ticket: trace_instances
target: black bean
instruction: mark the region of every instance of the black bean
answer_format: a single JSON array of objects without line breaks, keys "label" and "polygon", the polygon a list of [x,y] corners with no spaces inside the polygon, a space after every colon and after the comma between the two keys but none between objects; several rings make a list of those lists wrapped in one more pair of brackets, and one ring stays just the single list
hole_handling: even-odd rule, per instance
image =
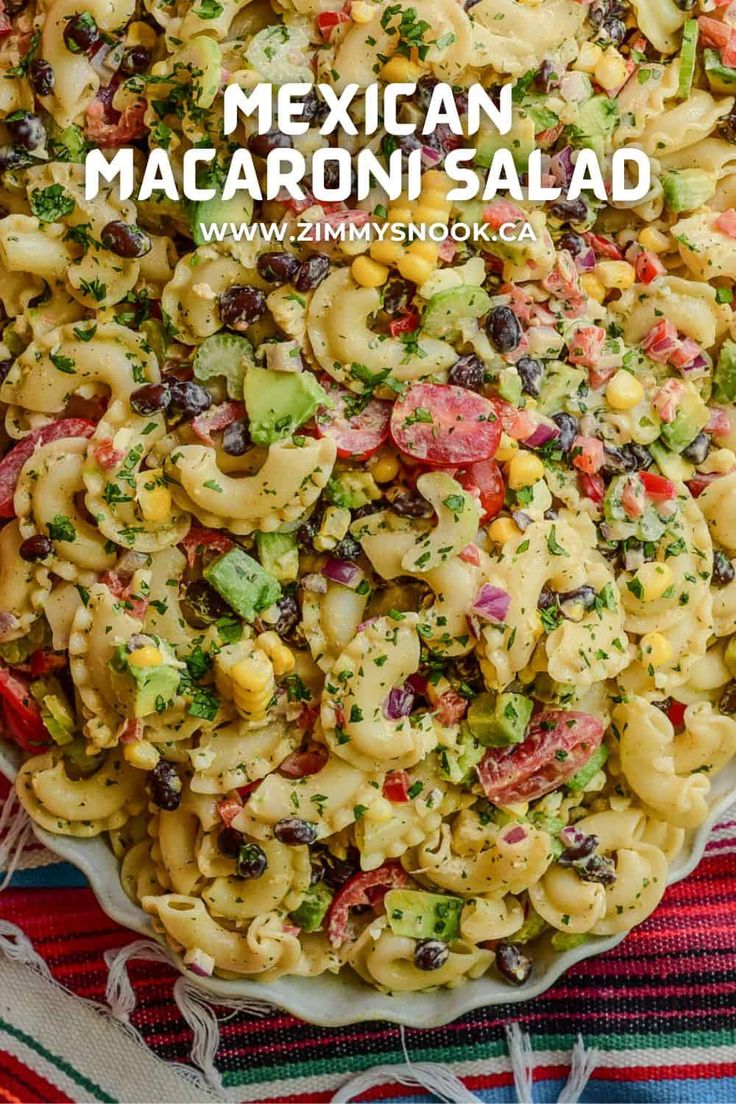
[{"label": "black bean", "polygon": [[279,612],[278,620],[274,623],[266,626],[276,632],[280,637],[285,638],[289,637],[293,632],[301,619],[301,615],[298,603],[296,599],[293,595],[288,594],[282,596],[276,604]]},{"label": "black bean", "polygon": [[173,764],[162,757],[147,777],[148,787],[153,803],[165,811],[174,811],[179,807],[182,797],[182,784]]},{"label": "black bean", "polygon": [[77,13],[67,20],[63,32],[63,40],[68,50],[74,54],[87,53],[99,42],[100,37],[97,25],[92,15],[87,11],[77,12]]},{"label": "black bean", "polygon": [[145,71],[150,65],[152,58],[151,52],[145,47],[138,45],[131,48],[125,51],[121,64],[121,71],[127,75],[134,75]]},{"label": "black bean", "polygon": [[369,502],[360,507],[351,511],[353,519],[356,520],[386,508],[388,504],[384,498],[380,498]]},{"label": "black bean", "polygon": [[40,97],[47,96],[51,94],[54,88],[55,80],[55,76],[53,68],[49,62],[40,58],[32,61],[29,66],[28,71],[29,80],[35,94]]},{"label": "black bean", "polygon": [[187,584],[182,600],[182,609],[189,623],[198,628],[205,627],[232,613],[230,607],[214,588],[204,579],[197,579]]},{"label": "black bean", "polygon": [[[0,384],[5,380],[13,366],[14,362],[12,358],[8,358],[0,360]],[[4,320],[2,317],[3,312],[0,308],[0,322]]]},{"label": "black bean", "polygon": [[583,881],[609,886],[616,882],[616,869],[614,860],[609,857],[600,855],[596,853],[592,853],[574,864],[574,868]]},{"label": "black bean", "polygon": [[329,112],[329,107],[313,86],[301,102],[303,103],[303,110],[301,116],[303,121],[320,123],[324,121]]},{"label": "black bean", "polygon": [[361,555],[362,549],[358,541],[350,535],[346,535],[335,547],[330,554],[333,558],[340,560],[355,560]]},{"label": "black bean", "polygon": [[532,971],[533,965],[532,961],[525,953],[518,944],[503,942],[497,946],[495,960],[498,970],[509,983],[519,986],[524,984],[528,979]]},{"label": "black bean", "polygon": [[231,827],[225,827],[220,832],[218,836],[218,846],[220,851],[225,855],[232,858],[236,858],[240,849],[244,842],[244,837],[242,833]]},{"label": "black bean", "polygon": [[697,3],[697,0],[674,0],[678,8],[683,11],[690,11],[694,9]]},{"label": "black bean", "polygon": [[5,12],[9,17],[13,17],[17,15],[27,7],[27,0],[5,0],[4,7]]},{"label": "black bean", "polygon": [[447,962],[449,955],[449,949],[447,943],[438,939],[428,939],[417,942],[414,953],[414,963],[417,968],[423,971],[432,971],[441,967]]},{"label": "black bean", "polygon": [[354,846],[349,847],[345,858],[341,859],[332,854],[327,848],[317,845],[317,848],[310,852],[310,856],[312,863],[312,882],[323,881],[330,888],[334,890],[338,889],[357,873],[360,867],[360,854]]},{"label": "black bean", "polygon": [[558,595],[559,601],[561,605],[571,603],[582,606],[584,610],[588,611],[594,608],[597,595],[595,590],[592,586],[584,585],[568,592],[563,592]]},{"label": "black bean", "polygon": [[130,395],[130,405],[135,412],[143,416],[151,415],[167,408],[172,400],[169,388],[165,383],[151,383],[137,389]]},{"label": "black bean", "polygon": [[468,353],[458,358],[449,370],[448,379],[451,384],[473,391],[479,391],[483,385],[485,373],[483,362],[475,353]]},{"label": "black bean", "polygon": [[0,147],[0,173],[7,171],[25,167],[31,163],[31,159],[27,151],[22,147],[18,145],[4,145]]},{"label": "black bean", "polygon": [[553,415],[552,419],[559,428],[560,433],[555,443],[565,454],[569,453],[573,446],[574,440],[578,433],[578,423],[577,418],[566,412],[560,412]]},{"label": "black bean", "polygon": [[710,450],[711,440],[707,433],[701,432],[682,450],[682,455],[695,464],[701,464],[706,458]]},{"label": "black bean", "polygon": [[718,708],[720,712],[729,715],[736,714],[736,682],[731,682],[727,686],[718,703]]},{"label": "black bean", "polygon": [[588,244],[582,236],[572,231],[568,231],[561,235],[558,241],[558,245],[561,250],[566,250],[574,257],[588,249]]},{"label": "black bean", "polygon": [[392,318],[401,311],[408,307],[414,295],[414,286],[408,281],[398,277],[389,280],[382,289],[382,310]]},{"label": "black bean", "polygon": [[551,608],[557,604],[557,595],[548,587],[543,585],[537,603],[537,608],[541,610]]},{"label": "black bean", "polygon": [[408,488],[397,488],[390,488],[387,494],[388,503],[391,510],[399,516],[403,517],[420,518],[431,517],[434,512],[430,503],[417,492]]},{"label": "black bean", "polygon": [[510,353],[518,347],[522,338],[522,329],[518,318],[510,306],[501,305],[493,308],[487,317],[486,328],[488,336],[495,349],[502,354]]},{"label": "black bean", "polygon": [[569,199],[562,197],[553,202],[550,207],[550,212],[552,216],[562,222],[575,223],[584,223],[588,216],[588,208],[584,199],[580,196],[575,199]]},{"label": "black bean", "polygon": [[559,857],[557,861],[562,866],[570,866],[574,863],[590,855],[596,850],[599,841],[597,835],[592,834],[584,836],[575,843],[565,849]]},{"label": "black bean", "polygon": [[13,140],[27,150],[33,150],[42,145],[46,137],[45,128],[39,116],[31,112],[19,111],[6,118],[6,126]]},{"label": "black bean", "polygon": [[646,446],[632,442],[623,445],[621,451],[624,457],[625,462],[629,471],[637,471],[649,468],[653,462],[653,457],[650,451]]},{"label": "black bean", "polygon": [[535,76],[535,84],[542,92],[547,93],[553,89],[559,87],[560,82],[559,77],[559,66],[550,59],[544,59]]},{"label": "black bean", "polygon": [[610,19],[605,21],[601,29],[604,33],[606,37],[613,45],[617,46],[621,44],[626,36],[627,28],[624,22],[619,19]]},{"label": "black bean", "polygon": [[278,285],[291,282],[295,277],[300,267],[300,261],[296,256],[287,252],[271,251],[260,254],[257,261],[257,269],[262,278],[268,282]]},{"label": "black bean", "polygon": [[736,104],[721,122],[720,127],[720,131],[723,137],[728,141],[732,143],[736,143]]},{"label": "black bean", "polygon": [[330,259],[324,254],[316,253],[301,264],[293,282],[297,292],[307,292],[316,289],[329,274],[330,266]]},{"label": "black bean", "polygon": [[238,851],[236,862],[236,872],[239,877],[247,879],[254,879],[259,877],[264,873],[268,866],[267,858],[263,850],[257,843],[250,842],[244,844]]},{"label": "black bean", "polygon": [[314,538],[319,530],[321,524],[322,516],[324,511],[318,506],[302,525],[297,529],[297,544],[303,550],[308,551],[312,550]]},{"label": "black bean", "polygon": [[243,455],[252,446],[252,441],[246,423],[240,419],[226,427],[223,432],[222,443],[223,450],[229,455],[238,456]]},{"label": "black bean", "polygon": [[317,837],[317,830],[316,825],[299,818],[294,817],[282,819],[274,825],[274,834],[277,840],[285,844],[295,846],[312,844]]},{"label": "black bean", "polygon": [[54,550],[54,545],[51,539],[43,535],[37,534],[24,540],[19,547],[18,551],[21,558],[27,562],[34,562],[41,561],[51,555]]},{"label": "black bean", "polygon": [[225,326],[236,331],[245,331],[248,327],[262,318],[267,308],[266,297],[262,289],[248,285],[233,285],[219,295],[219,306],[220,316]]},{"label": "black bean", "polygon": [[290,148],[294,145],[291,137],[282,132],[277,127],[260,134],[251,135],[247,143],[249,151],[256,156],[264,158],[273,150],[286,148]]},{"label": "black bean", "polygon": [[714,552],[713,561],[712,584],[719,587],[724,587],[732,582],[736,573],[733,565],[731,561],[724,552],[719,550]]},{"label": "black bean", "polygon": [[133,259],[143,257],[151,251],[152,245],[151,239],[147,233],[135,225],[129,224],[121,220],[113,220],[103,227],[101,233],[101,241],[104,248],[125,259]]},{"label": "black bean", "polygon": [[516,362],[516,368],[522,383],[522,391],[527,394],[533,397],[539,396],[541,389],[543,373],[543,368],[542,364],[538,359],[527,356],[523,356]]},{"label": "black bean", "polygon": [[201,385],[193,381],[183,380],[174,380],[169,387],[170,400],[169,409],[169,416],[172,421],[179,421],[183,419],[191,419],[208,410],[212,404],[212,398],[209,392]]},{"label": "black bean", "polygon": [[480,2],[480,0],[464,0],[463,7],[466,12],[470,10]]}]

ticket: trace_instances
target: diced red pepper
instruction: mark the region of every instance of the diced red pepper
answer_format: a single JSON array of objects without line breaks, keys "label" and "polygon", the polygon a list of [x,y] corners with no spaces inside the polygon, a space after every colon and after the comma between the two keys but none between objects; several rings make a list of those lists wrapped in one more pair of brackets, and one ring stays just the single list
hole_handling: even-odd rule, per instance
[{"label": "diced red pepper", "polygon": [[383,890],[381,897],[391,888],[403,888],[410,884],[409,876],[397,861],[389,861],[377,869],[356,874],[345,883],[334,897],[326,918],[326,928],[329,940],[335,946],[340,946],[348,937],[348,924],[351,909],[360,906],[378,903],[374,890]]},{"label": "diced red pepper", "polygon": [[606,338],[606,332],[603,327],[595,326],[587,326],[576,331],[570,342],[568,356],[568,360],[574,364],[580,365],[592,369],[600,360]]},{"label": "diced red pepper", "polygon": [[671,320],[662,318],[647,333],[642,342],[642,349],[653,361],[660,363],[667,363],[671,355],[679,345],[677,329]]},{"label": "diced red pepper", "polygon": [[400,317],[393,319],[389,324],[389,331],[392,337],[397,337],[404,334],[415,332],[419,327],[420,321],[419,314],[415,307],[410,308],[404,308],[400,313]]},{"label": "diced red pepper", "polygon": [[575,439],[572,454],[572,463],[578,470],[590,474],[594,474],[603,466],[605,458],[603,442],[596,438],[577,435]]},{"label": "diced red pepper", "polygon": [[128,718],[121,727],[118,733],[118,739],[121,744],[131,744],[140,742],[143,738],[145,729],[145,724],[142,718]]},{"label": "diced red pepper", "polygon": [[249,796],[261,785],[262,779],[257,780],[236,788],[236,792],[243,802],[243,804],[247,803]]},{"label": "diced red pepper", "polygon": [[580,491],[583,496],[588,498],[598,505],[603,502],[605,494],[605,484],[603,478],[597,474],[589,474],[579,470],[577,478]]},{"label": "diced red pepper", "polygon": [[406,771],[402,770],[396,770],[388,773],[385,778],[383,786],[383,795],[388,801],[396,803],[406,803],[409,799],[409,792],[410,778]]},{"label": "diced red pepper", "polygon": [[95,429],[94,423],[84,419],[70,418],[50,423],[30,433],[16,444],[0,461],[0,517],[13,517],[15,513],[13,502],[15,490],[21,469],[32,454],[37,446],[61,439],[72,437],[90,437]]},{"label": "diced red pepper", "polygon": [[480,566],[480,553],[478,547],[475,543],[471,543],[459,552],[459,558],[465,562],[475,566]]},{"label": "diced red pepper", "polygon": [[623,259],[623,255],[616,243],[609,239],[589,231],[585,236],[597,255],[606,257],[608,259],[619,260]]},{"label": "diced red pepper", "polygon": [[243,810],[243,806],[241,802],[233,798],[224,798],[217,804],[217,810],[221,820],[226,827],[230,827],[233,821]]},{"label": "diced red pepper", "polygon": [[85,133],[88,139],[95,145],[104,148],[126,145],[135,139],[143,137],[146,131],[144,119],[146,104],[144,100],[138,100],[124,108],[116,120],[115,113],[104,99],[96,98],[87,109]]},{"label": "diced red pepper", "polygon": [[[465,490],[478,495],[482,512],[481,521],[487,522],[497,515],[503,507],[505,495],[505,486],[500,467],[495,460],[489,459],[477,463],[459,471],[456,475],[457,480]],[[480,563],[477,546],[471,545],[475,559],[468,559],[468,548],[459,554],[468,562]]]},{"label": "diced red pepper", "polygon": [[100,577],[100,583],[105,584],[118,601],[125,606],[132,616],[138,620],[143,620],[149,603],[149,598],[138,595],[131,596],[131,581],[120,576],[114,571],[105,571]]},{"label": "diced red pepper", "polygon": [[706,432],[717,437],[722,437],[728,435],[731,430],[731,423],[727,412],[724,408],[711,406],[709,420],[705,428]]},{"label": "diced red pepper", "polygon": [[647,471],[641,471],[639,475],[646,494],[650,498],[655,501],[665,501],[677,498],[677,488],[675,483],[668,479],[655,473]]},{"label": "diced red pepper", "polygon": [[666,271],[665,266],[656,254],[649,250],[642,250],[637,256],[635,262],[635,269],[637,281],[648,284]]},{"label": "diced red pepper", "polygon": [[732,29],[726,24],[720,21],[704,15],[698,16],[698,24],[700,36],[703,44],[716,47],[722,50],[728,46],[732,33]]},{"label": "diced red pepper", "polygon": [[34,753],[50,746],[53,742],[49,732],[43,724],[39,707],[32,697],[29,688],[23,680],[6,667],[0,667],[0,699],[2,699],[2,711],[6,729],[11,738],[24,751]]},{"label": "diced red pepper", "polygon": [[696,498],[713,482],[717,479],[722,478],[725,473],[695,473],[694,477],[686,483],[687,487],[694,498]]},{"label": "diced red pepper", "polygon": [[509,200],[503,199],[496,199],[490,203],[483,206],[482,213],[483,222],[498,230],[502,225],[522,221],[525,217],[524,212]]},{"label": "diced red pepper", "polygon": [[439,696],[435,705],[435,712],[440,725],[449,726],[458,723],[466,714],[468,707],[468,701],[460,695],[453,689],[448,689]]},{"label": "diced red pepper", "polygon": [[180,543],[185,554],[189,566],[193,567],[197,558],[205,549],[221,553],[229,551],[234,545],[234,540],[222,531],[194,525]]},{"label": "diced red pepper", "polygon": [[634,520],[640,517],[644,514],[645,506],[644,497],[641,493],[641,483],[636,474],[632,474],[626,480],[621,497],[621,502],[627,516],[630,520]]},{"label": "diced red pepper", "polygon": [[700,345],[692,339],[687,337],[680,340],[676,349],[670,355],[669,362],[675,367],[679,369],[685,369],[691,365],[702,353]]},{"label": "diced red pepper", "polygon": [[678,407],[687,389],[684,381],[669,378],[655,393],[652,399],[652,405],[659,415],[662,421],[669,423],[673,421]]},{"label": "diced red pepper", "polygon": [[194,418],[190,424],[192,430],[199,439],[209,445],[214,447],[214,442],[211,434],[220,431],[237,421],[243,419],[245,415],[245,408],[243,403],[234,401],[227,401],[212,407],[208,410]]},{"label": "diced red pepper", "polygon": [[684,723],[684,715],[687,707],[686,703],[680,702],[672,698],[667,709],[667,714],[668,718],[675,729],[679,729],[683,727]]},{"label": "diced red pepper", "polygon": [[115,448],[113,442],[113,438],[104,438],[92,445],[90,451],[99,468],[105,471],[111,470],[119,465],[126,456],[126,452]]},{"label": "diced red pepper", "polygon": [[336,28],[340,25],[350,21],[350,17],[346,12],[342,11],[330,11],[320,12],[316,18],[317,26],[324,41],[329,42],[332,34]]},{"label": "diced red pepper", "polygon": [[41,677],[51,672],[66,668],[68,660],[65,654],[42,649],[33,653],[30,658],[30,671],[33,677]]}]

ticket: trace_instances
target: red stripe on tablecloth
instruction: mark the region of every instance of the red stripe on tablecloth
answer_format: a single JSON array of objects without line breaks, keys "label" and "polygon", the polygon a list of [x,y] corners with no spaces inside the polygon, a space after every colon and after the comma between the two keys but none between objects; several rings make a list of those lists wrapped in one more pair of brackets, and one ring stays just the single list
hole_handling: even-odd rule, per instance
[{"label": "red stripe on tablecloth", "polygon": [[595,1079],[610,1081],[634,1081],[702,1079],[724,1078],[736,1076],[736,1062],[720,1063],[706,1062],[700,1064],[644,1066],[628,1066],[622,1069],[608,1068],[598,1068],[593,1075]]},{"label": "red stripe on tablecloth", "polygon": [[[51,1102],[62,1104],[73,1104],[72,1099],[61,1092],[59,1088],[47,1080],[12,1054],[0,1050],[0,1098],[10,1101],[19,1101],[25,1104],[47,1104]],[[9,1095],[14,1092],[20,1093],[18,1097]]]}]

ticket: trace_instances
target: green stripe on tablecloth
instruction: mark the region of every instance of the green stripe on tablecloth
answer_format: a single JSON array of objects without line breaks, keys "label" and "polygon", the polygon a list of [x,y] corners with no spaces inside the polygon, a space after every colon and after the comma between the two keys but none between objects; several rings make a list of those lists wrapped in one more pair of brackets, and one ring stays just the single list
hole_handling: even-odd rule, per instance
[{"label": "green stripe on tablecloth", "polygon": [[98,1098],[106,1104],[118,1104],[117,1099],[109,1095],[98,1085],[83,1075],[61,1057],[54,1054],[25,1032],[17,1028],[0,1018],[0,1029],[27,1046],[43,1057],[58,1069],[62,1071],[72,1080],[89,1091],[96,1094]]}]

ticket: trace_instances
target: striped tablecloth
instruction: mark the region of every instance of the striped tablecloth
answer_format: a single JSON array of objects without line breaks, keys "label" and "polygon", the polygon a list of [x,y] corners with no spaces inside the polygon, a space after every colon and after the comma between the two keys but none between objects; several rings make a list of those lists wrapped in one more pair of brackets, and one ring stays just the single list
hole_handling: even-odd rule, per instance
[{"label": "striped tablecloth", "polygon": [[[174,1063],[187,1064],[193,1035],[171,999],[174,972],[166,965],[132,962],[129,970],[138,1004],[130,1020],[139,1033],[136,1039],[86,1001],[103,1003],[107,973],[103,953],[135,938],[104,915],[80,875],[62,864],[46,865],[49,857],[37,844],[26,851],[10,886],[0,897],[0,919],[20,926],[68,994],[27,967],[3,957],[0,938],[0,1101],[181,1101],[215,1099],[269,1102],[328,1101],[349,1075],[378,1065],[404,1062],[400,1029],[385,1022],[336,1029],[310,1027],[276,1011],[260,1019],[222,1011],[221,1042],[216,1061],[224,1086],[220,1093],[195,1085]],[[443,1028],[430,1031],[406,1030],[403,1041],[412,1060],[445,1063],[482,1100],[504,1102],[516,1099],[503,1027],[515,1019],[530,1034],[535,1054],[535,1102],[554,1101],[568,1073],[571,1045],[579,1033],[602,1054],[581,1100],[731,1104],[736,1095],[736,810],[715,829],[705,860],[690,878],[669,890],[655,916],[631,934],[619,948],[573,969],[542,997],[528,1004],[478,1010]],[[433,1099],[424,1092],[389,1081],[360,1099],[395,1101]]]}]

